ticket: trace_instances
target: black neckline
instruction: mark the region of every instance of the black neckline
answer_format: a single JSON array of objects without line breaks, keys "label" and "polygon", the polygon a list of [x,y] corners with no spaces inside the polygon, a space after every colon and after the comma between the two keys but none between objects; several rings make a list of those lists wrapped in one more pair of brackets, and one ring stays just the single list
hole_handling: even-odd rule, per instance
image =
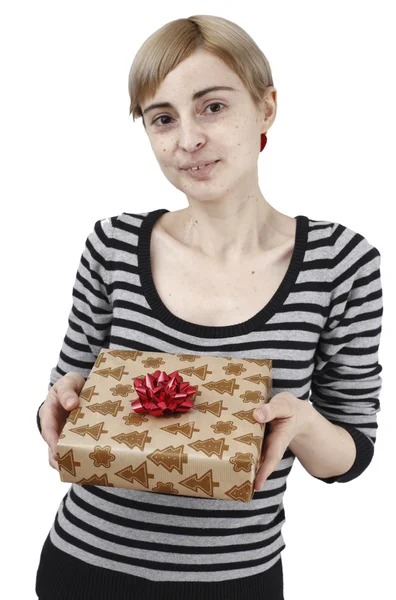
[{"label": "black neckline", "polygon": [[294,218],[297,219],[295,244],[290,264],[286,273],[279,287],[269,302],[255,315],[243,322],[231,325],[219,326],[210,326],[197,324],[186,321],[171,313],[162,301],[155,287],[152,275],[150,253],[151,234],[155,223],[159,217],[170,211],[166,209],[158,209],[148,213],[144,217],[139,230],[138,251],[138,267],[143,293],[154,313],[155,317],[165,324],[177,330],[193,335],[210,338],[214,338],[243,335],[256,330],[261,330],[263,326],[280,308],[291,291],[301,269],[307,244],[309,221],[307,217],[301,214]]}]

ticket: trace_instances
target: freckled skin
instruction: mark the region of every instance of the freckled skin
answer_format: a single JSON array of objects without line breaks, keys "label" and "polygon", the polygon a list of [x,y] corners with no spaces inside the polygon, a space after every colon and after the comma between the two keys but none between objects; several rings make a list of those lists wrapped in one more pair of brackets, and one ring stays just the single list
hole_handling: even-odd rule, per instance
[{"label": "freckled skin", "polygon": [[[270,242],[270,236],[278,236],[290,218],[278,212],[266,201],[258,185],[258,162],[261,133],[268,132],[276,116],[276,89],[269,85],[260,105],[256,105],[247,89],[234,71],[219,58],[204,50],[199,50],[183,61],[162,81],[153,98],[147,98],[142,109],[154,102],[170,102],[174,107],[154,109],[144,115],[145,129],[161,170],[174,187],[185,193],[189,206],[178,213],[180,227],[188,227],[191,246],[207,255],[224,261],[241,259],[263,250]],[[191,160],[220,160],[207,177],[199,180],[180,169],[181,164]],[[231,86],[235,91],[225,90],[213,91],[193,101],[192,93],[214,85]],[[263,231],[266,224],[270,225],[267,232]]]}]

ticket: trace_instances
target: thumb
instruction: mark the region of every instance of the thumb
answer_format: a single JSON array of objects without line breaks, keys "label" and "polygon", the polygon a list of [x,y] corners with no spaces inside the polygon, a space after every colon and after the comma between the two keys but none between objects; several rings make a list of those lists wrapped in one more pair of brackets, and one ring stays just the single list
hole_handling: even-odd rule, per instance
[{"label": "thumb", "polygon": [[58,400],[65,410],[70,411],[79,406],[79,395],[85,383],[85,379],[79,374],[75,372],[69,372],[54,384],[56,386],[57,396]]}]

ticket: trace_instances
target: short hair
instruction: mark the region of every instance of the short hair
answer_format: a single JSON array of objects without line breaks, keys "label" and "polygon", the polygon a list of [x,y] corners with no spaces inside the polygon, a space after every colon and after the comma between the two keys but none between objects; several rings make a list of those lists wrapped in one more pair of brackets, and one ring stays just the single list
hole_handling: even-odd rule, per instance
[{"label": "short hair", "polygon": [[133,121],[140,116],[144,121],[141,106],[148,97],[153,97],[161,83],[165,78],[178,64],[198,50],[203,49],[222,59],[239,77],[250,93],[254,103],[258,107],[263,98],[267,87],[273,85],[271,69],[267,58],[258,46],[245,30],[233,22],[221,17],[209,15],[195,15],[169,22],[157,30],[145,41],[136,54],[129,72],[128,88],[130,99],[129,115],[133,115]]}]

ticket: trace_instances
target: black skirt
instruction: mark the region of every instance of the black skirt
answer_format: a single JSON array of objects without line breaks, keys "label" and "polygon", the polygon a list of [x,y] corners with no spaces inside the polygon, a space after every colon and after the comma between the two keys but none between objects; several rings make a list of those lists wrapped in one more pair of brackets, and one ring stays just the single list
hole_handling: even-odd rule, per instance
[{"label": "black skirt", "polygon": [[267,571],[254,576],[219,582],[154,582],[117,571],[91,565],[60,550],[53,545],[49,533],[42,548],[37,574],[35,590],[39,600],[179,600],[253,600],[284,600],[283,591],[283,571],[281,558]]}]

